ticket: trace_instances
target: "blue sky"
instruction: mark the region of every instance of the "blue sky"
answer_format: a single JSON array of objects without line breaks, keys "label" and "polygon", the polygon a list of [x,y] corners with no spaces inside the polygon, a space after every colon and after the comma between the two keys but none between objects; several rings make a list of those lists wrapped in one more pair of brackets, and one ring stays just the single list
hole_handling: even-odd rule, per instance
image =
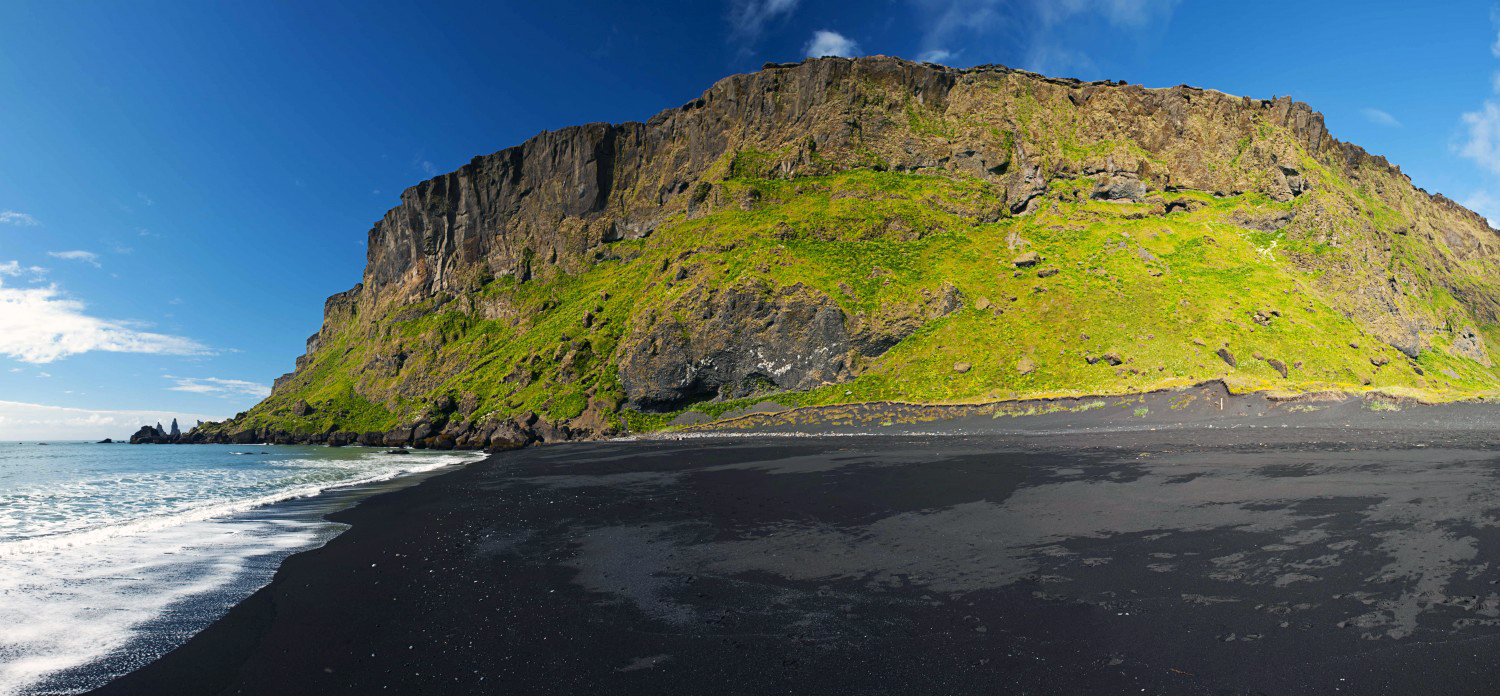
[{"label": "blue sky", "polygon": [[323,298],[359,282],[367,230],[409,185],[547,130],[584,122],[638,120],[688,101],[722,76],[816,53],[895,55],[961,66],[997,63],[1058,75],[1166,86],[1185,83],[1258,98],[1289,94],[1323,112],[1334,135],[1390,157],[1421,185],[1500,218],[1500,11],[1488,3],[1286,2],[1235,3],[1150,0],[714,0],[648,3],[560,0],[545,3],[223,2],[12,2],[0,4],[0,439],[120,436],[157,417],[222,418],[253,405],[319,326]]}]

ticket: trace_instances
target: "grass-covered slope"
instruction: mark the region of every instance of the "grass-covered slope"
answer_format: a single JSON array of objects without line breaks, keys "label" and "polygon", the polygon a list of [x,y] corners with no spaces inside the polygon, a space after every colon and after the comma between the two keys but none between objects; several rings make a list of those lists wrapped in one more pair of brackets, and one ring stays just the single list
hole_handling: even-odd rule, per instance
[{"label": "grass-covered slope", "polygon": [[[732,141],[690,181],[681,181],[645,236],[609,235],[579,245],[586,263],[527,245],[500,274],[494,258],[432,292],[376,294],[370,283],[349,302],[330,302],[327,321],[300,367],[250,412],[205,431],[368,432],[424,422],[455,437],[529,412],[582,436],[662,427],[684,409],[716,414],[766,398],[790,405],[879,401],[953,403],[1078,394],[1130,393],[1221,378],[1240,390],[1385,389],[1441,400],[1488,395],[1500,382],[1484,347],[1495,334],[1496,261],[1486,239],[1450,231],[1476,217],[1411,187],[1397,171],[1362,153],[1338,161],[1313,151],[1287,121],[1255,116],[1208,143],[1137,142],[1091,125],[1094,115],[1036,77],[1006,73],[994,83],[951,94],[941,109],[901,96],[907,86],[856,84],[862,107],[884,114],[878,128],[833,146],[781,133],[782,146]],[[793,323],[814,309],[840,316],[850,340],[827,366],[791,381],[775,366],[817,346],[786,347],[760,338],[767,322]],[[763,363],[674,401],[642,402],[635,382],[664,364],[692,376],[747,352]],[[762,299],[768,310],[727,329],[714,321],[727,288]],[[959,154],[935,166],[913,166],[900,155],[935,144]],[[977,140],[994,151],[979,168],[951,165]],[[1205,191],[1172,182],[1237,182]],[[863,334],[889,339],[873,350]]]}]

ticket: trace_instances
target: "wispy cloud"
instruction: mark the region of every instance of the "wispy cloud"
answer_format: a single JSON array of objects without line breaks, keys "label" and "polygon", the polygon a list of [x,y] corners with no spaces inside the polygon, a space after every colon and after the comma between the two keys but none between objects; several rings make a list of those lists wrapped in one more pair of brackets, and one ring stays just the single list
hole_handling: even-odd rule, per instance
[{"label": "wispy cloud", "polygon": [[859,48],[856,42],[836,32],[827,30],[817,30],[806,45],[806,56],[813,58],[830,56],[853,57],[859,55]]},{"label": "wispy cloud", "polygon": [[1034,0],[1044,22],[1054,25],[1072,19],[1079,15],[1101,16],[1113,27],[1121,28],[1142,26],[1154,20],[1162,11],[1170,11],[1180,0]]},{"label": "wispy cloud", "polygon": [[211,420],[210,415],[174,413],[163,410],[99,410],[74,408],[10,401],[0,401],[0,439],[13,441],[32,440],[96,439],[106,437],[122,438],[132,433],[142,425],[169,421],[175,418],[190,424],[197,420]]},{"label": "wispy cloud", "polygon": [[1458,152],[1461,156],[1471,160],[1492,173],[1500,174],[1500,102],[1489,98],[1478,111],[1462,113],[1461,119],[1466,131],[1466,137],[1458,147]]},{"label": "wispy cloud", "polygon": [[8,210],[0,211],[0,224],[7,224],[19,226],[35,226],[39,224],[38,220],[32,216],[24,213]]},{"label": "wispy cloud", "polygon": [[1101,23],[1112,33],[1127,36],[1142,35],[1169,18],[1180,0],[906,0],[915,8],[919,23],[921,60],[953,60],[961,51],[959,47],[977,40],[983,43],[1003,42],[1024,47],[1026,69],[1053,74],[1094,69],[1094,63],[1089,55],[1061,36],[1064,31],[1094,22]]},{"label": "wispy cloud", "polygon": [[208,377],[204,378],[189,378],[164,375],[168,379],[174,380],[175,384],[169,390],[220,396],[224,398],[241,398],[245,397],[264,398],[270,395],[271,390],[269,386],[248,381]]},{"label": "wispy cloud", "polygon": [[1390,127],[1401,127],[1402,125],[1400,121],[1386,111],[1372,107],[1360,108],[1361,115],[1365,117],[1369,122],[1379,125]]},{"label": "wispy cloud", "polygon": [[137,197],[140,202],[147,206],[154,206],[155,203],[153,199],[144,193],[138,192]]},{"label": "wispy cloud", "polygon": [[[1500,71],[1495,71],[1490,80],[1491,96],[1485,100],[1477,110],[1462,113],[1459,117],[1465,131],[1461,141],[1452,145],[1453,151],[1461,157],[1469,160],[1492,175],[1500,174],[1500,100],[1496,100],[1500,92]],[[1484,216],[1492,228],[1500,219],[1500,195],[1492,193],[1500,187],[1492,177],[1486,184],[1463,199],[1462,204]],[[1490,49],[1492,55],[1500,59],[1500,6],[1491,10],[1490,17],[1497,30],[1496,38]]]},{"label": "wispy cloud", "polygon": [[55,285],[32,288],[9,288],[0,283],[0,354],[28,363],[49,363],[71,355],[95,351],[182,355],[202,355],[210,352],[207,347],[189,338],[144,331],[139,323],[98,318],[86,313],[86,306],[80,301],[64,297]]},{"label": "wispy cloud", "polygon": [[952,59],[957,57],[957,53],[944,49],[933,49],[924,52],[918,55],[917,61],[941,64]]},{"label": "wispy cloud", "polygon": [[1461,201],[1461,205],[1482,215],[1493,229],[1498,226],[1496,221],[1500,221],[1500,199],[1483,191],[1478,191]]},{"label": "wispy cloud", "polygon": [[60,259],[87,263],[97,267],[102,267],[99,261],[99,256],[95,253],[83,250],[71,250],[67,251],[62,251],[48,252],[49,256]]},{"label": "wispy cloud", "polygon": [[34,280],[39,280],[47,273],[47,269],[39,266],[22,266],[16,259],[11,261],[0,263],[0,275],[13,277],[23,275],[28,275]]},{"label": "wispy cloud", "polygon": [[418,169],[425,175],[432,178],[438,174],[438,169],[432,162],[425,160],[418,161]]},{"label": "wispy cloud", "polygon": [[741,42],[753,42],[758,38],[768,24],[776,20],[789,16],[795,11],[799,0],[733,0],[730,12],[731,36]]}]

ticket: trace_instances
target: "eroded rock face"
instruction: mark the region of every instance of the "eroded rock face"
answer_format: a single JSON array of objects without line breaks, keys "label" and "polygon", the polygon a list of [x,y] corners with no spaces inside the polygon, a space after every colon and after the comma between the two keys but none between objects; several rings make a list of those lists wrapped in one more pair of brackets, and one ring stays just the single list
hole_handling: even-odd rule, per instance
[{"label": "eroded rock face", "polygon": [[[1484,219],[1447,199],[1421,191],[1384,159],[1330,137],[1320,114],[1287,98],[1263,101],[1183,86],[1166,89],[1052,78],[993,65],[960,70],[881,57],[816,59],[726,78],[689,103],[662,112],[645,123],[593,124],[550,131],[412,187],[370,231],[364,282],[327,300],[323,327],[309,339],[296,371],[276,380],[272,395],[285,397],[341,337],[381,341],[392,323],[434,313],[454,297],[477,301],[463,311],[528,330],[535,308],[476,290],[497,279],[518,284],[574,275],[631,253],[621,241],[649,237],[669,220],[693,219],[724,207],[756,208],[750,192],[716,202],[727,164],[750,152],[754,170],[736,176],[791,179],[877,165],[887,171],[976,178],[992,193],[983,211],[964,211],[978,222],[1031,213],[1049,203],[1049,187],[1061,180],[1094,177],[1073,198],[1155,204],[1165,214],[1205,205],[1180,190],[1227,196],[1251,191],[1282,202],[1298,199],[1297,212],[1227,220],[1255,231],[1294,235],[1341,250],[1340,256],[1305,260],[1330,291],[1350,299],[1353,316],[1374,335],[1414,357],[1442,327],[1398,282],[1369,284],[1369,268],[1387,268],[1391,250],[1373,241],[1388,233],[1440,242],[1456,261],[1494,256],[1500,244]],[[952,286],[865,314],[849,314],[824,293],[801,285],[772,287],[761,282],[722,287],[691,287],[670,306],[632,315],[617,348],[574,345],[565,366],[608,360],[617,368],[630,406],[662,409],[704,398],[747,396],[764,390],[802,389],[858,376],[862,356],[879,356],[926,323],[964,306]],[[349,370],[361,397],[389,407],[433,398],[444,369],[462,370],[461,360],[421,362],[441,348],[441,336],[431,346],[387,341]],[[1409,221],[1398,230],[1359,230],[1359,249],[1339,232],[1349,224],[1372,224],[1306,194],[1320,186],[1319,169],[1301,170],[1307,156],[1360,182]],[[532,441],[572,437],[568,424],[515,425],[512,412],[489,402],[499,413],[493,421],[464,407],[464,430],[450,424],[425,438],[446,442]],[[1500,304],[1480,286],[1448,286],[1480,325],[1500,317]],[[401,412],[402,432],[349,432],[340,442],[413,441],[417,416]],[[1000,263],[1028,269],[1044,261],[1013,232]],[[1452,340],[1453,351],[1489,363],[1482,335],[1471,331]],[[532,362],[517,363],[507,382],[525,385],[542,378]],[[918,235],[893,218],[886,238],[906,242]],[[696,281],[680,263],[671,279],[682,289]],[[591,402],[581,423],[603,424],[600,407]],[[911,125],[922,118],[946,124],[931,133]],[[579,316],[582,330],[597,329],[593,312]],[[1061,128],[1078,140],[1065,145],[1055,135]],[[599,434],[592,425],[578,425],[577,433]],[[1053,121],[1036,128],[1035,113]],[[574,384],[570,368],[557,380]],[[1274,126],[1275,138],[1256,136]],[[1138,248],[1147,263],[1160,261]]]},{"label": "eroded rock face", "polygon": [[1489,367],[1493,364],[1488,354],[1483,340],[1476,329],[1470,325],[1453,332],[1452,342],[1453,348],[1458,354]]},{"label": "eroded rock face", "polygon": [[620,375],[630,404],[643,409],[666,410],[711,397],[737,398],[768,390],[798,390],[848,378],[852,345],[843,310],[826,295],[800,284],[775,289],[760,280],[722,289],[700,286],[685,295],[661,315],[645,316],[628,338],[621,352]]}]

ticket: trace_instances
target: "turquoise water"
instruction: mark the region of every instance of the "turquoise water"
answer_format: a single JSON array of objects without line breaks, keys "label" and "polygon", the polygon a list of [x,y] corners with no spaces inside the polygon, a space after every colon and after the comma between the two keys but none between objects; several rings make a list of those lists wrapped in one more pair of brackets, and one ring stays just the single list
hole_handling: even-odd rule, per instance
[{"label": "turquoise water", "polygon": [[117,444],[0,442],[0,694],[76,692],[94,687],[171,649],[268,581],[279,561],[291,553],[320,545],[343,528],[322,519],[323,514],[401,480],[478,458],[474,453],[388,454],[375,449],[253,445],[136,446]]}]

